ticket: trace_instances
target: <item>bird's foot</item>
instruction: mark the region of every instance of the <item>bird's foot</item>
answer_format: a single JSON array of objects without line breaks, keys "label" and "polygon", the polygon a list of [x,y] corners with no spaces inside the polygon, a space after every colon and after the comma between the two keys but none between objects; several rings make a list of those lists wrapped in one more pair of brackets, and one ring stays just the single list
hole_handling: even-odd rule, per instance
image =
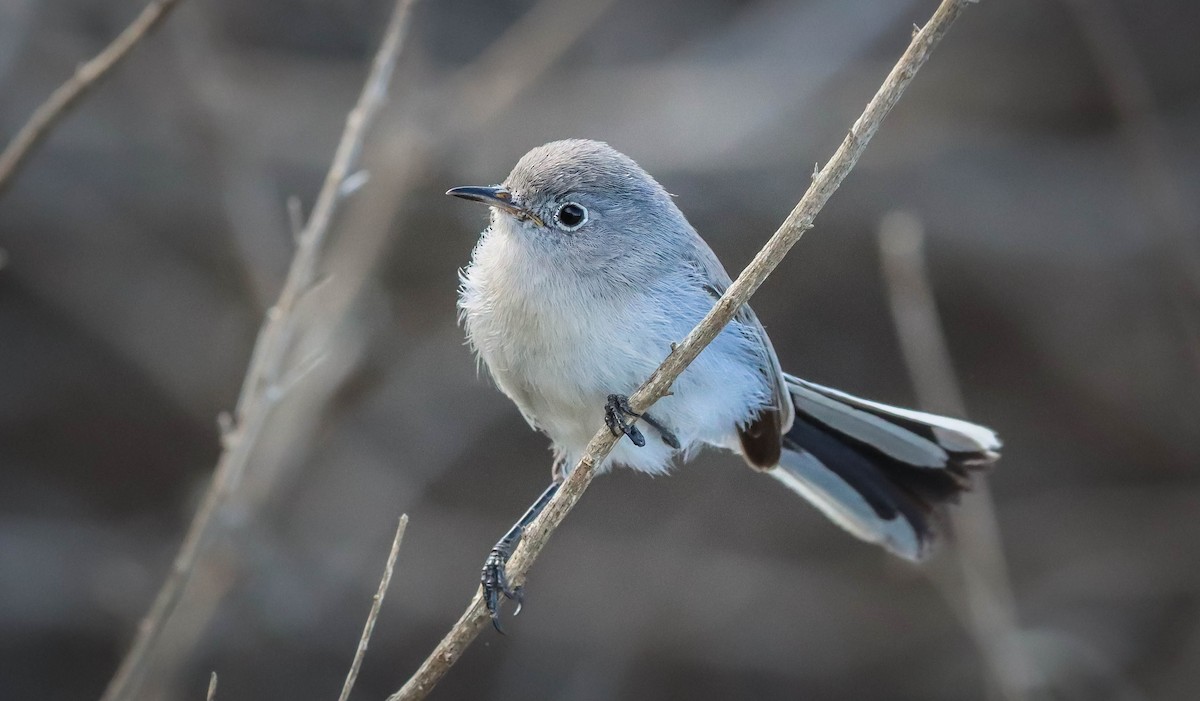
[{"label": "bird's foot", "polygon": [[645,439],[643,435],[636,427],[631,419],[640,419],[653,428],[658,432],[663,443],[675,450],[681,449],[681,444],[676,435],[662,423],[648,413],[640,414],[633,411],[628,402],[628,398],[623,395],[612,394],[608,396],[608,400],[605,407],[605,420],[606,424],[614,436],[627,435],[634,444],[642,448],[645,444]]},{"label": "bird's foot", "polygon": [[641,414],[634,412],[628,402],[628,397],[616,394],[609,394],[605,407],[605,423],[614,436],[619,437],[625,434],[637,447],[644,447],[646,443],[644,436],[634,423],[637,418],[641,418]]},{"label": "bird's foot", "polygon": [[679,450],[681,445],[676,435],[664,425],[647,412],[641,416],[642,420],[652,427],[657,430],[663,443],[675,450]]},{"label": "bird's foot", "polygon": [[516,546],[517,542],[497,544],[491,551],[485,562],[481,572],[481,582],[485,603],[494,627],[499,633],[504,634],[499,617],[499,609],[501,601],[501,595],[518,603],[513,615],[518,615],[523,604],[523,587],[510,587],[506,573],[506,564]]}]

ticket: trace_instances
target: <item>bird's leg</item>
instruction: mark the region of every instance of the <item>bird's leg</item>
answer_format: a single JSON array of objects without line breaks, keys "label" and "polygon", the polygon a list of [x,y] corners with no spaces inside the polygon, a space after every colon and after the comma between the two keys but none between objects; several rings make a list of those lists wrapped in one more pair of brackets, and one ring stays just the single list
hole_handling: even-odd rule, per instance
[{"label": "bird's leg", "polygon": [[664,425],[648,413],[640,414],[633,411],[628,402],[628,398],[624,395],[610,394],[605,407],[605,423],[614,436],[626,435],[637,447],[644,447],[645,439],[643,435],[636,427],[632,419],[641,419],[658,431],[663,442],[671,448],[678,450],[681,446],[675,434]]},{"label": "bird's leg", "polygon": [[516,601],[518,606],[513,615],[519,614],[523,600],[523,591],[521,587],[510,588],[506,574],[506,565],[522,538],[525,530],[543,510],[560,487],[560,481],[554,481],[527,510],[522,516],[496,544],[489,553],[481,572],[481,584],[486,605],[494,626],[498,632],[503,633],[499,618],[500,595]]},{"label": "bird's leg", "polygon": [[662,442],[675,450],[680,450],[681,445],[675,434],[650,414],[646,413],[641,415],[641,419],[659,432]]}]

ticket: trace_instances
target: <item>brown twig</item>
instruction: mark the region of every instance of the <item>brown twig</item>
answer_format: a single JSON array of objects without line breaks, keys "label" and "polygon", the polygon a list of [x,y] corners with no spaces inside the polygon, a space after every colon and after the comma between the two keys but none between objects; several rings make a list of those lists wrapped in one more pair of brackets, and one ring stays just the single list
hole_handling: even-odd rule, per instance
[{"label": "brown twig", "polygon": [[368,126],[386,100],[386,91],[400,50],[414,0],[398,0],[355,108],[351,111],[314,209],[301,235],[279,299],[269,311],[257,337],[234,415],[222,422],[222,453],[200,506],[192,520],[171,568],[149,611],[139,625],[135,638],[100,701],[122,701],[133,696],[146,670],[152,652],[195,569],[196,562],[214,533],[217,517],[239,483],[272,409],[283,396],[284,367],[290,340],[296,327],[294,311],[297,301],[313,286],[330,224],[341,197],[341,184],[354,169]]},{"label": "brown twig", "polygon": [[[671,353],[629,400],[634,411],[641,413],[669,391],[671,384],[713,339],[770,274],[805,231],[811,228],[815,217],[850,172],[884,119],[930,54],[970,0],[943,0],[929,22],[913,36],[911,43],[825,167],[815,174],[807,191],[776,232],[703,319]],[[520,585],[531,563],[589,485],[597,465],[602,463],[617,441],[607,428],[601,428],[588,444],[586,452],[542,514],[527,528],[522,542],[507,565],[510,581]],[[390,697],[388,701],[408,701],[424,698],[447,672],[483,628],[488,618],[481,594],[478,590],[464,613],[406,684]]]},{"label": "brown twig", "polygon": [[369,614],[354,657],[339,697],[339,701],[348,701],[352,689],[356,680],[371,637],[393,574],[395,564],[408,521],[408,517],[406,513],[400,517],[393,542],[387,558],[383,574]]},{"label": "brown twig", "polygon": [[146,6],[130,25],[96,56],[76,69],[74,75],[55,90],[34,112],[0,154],[0,195],[5,191],[25,161],[78,100],[124,60],[135,46],[165,19],[182,0],[155,0]]},{"label": "brown twig", "polygon": [[[1044,681],[1021,641],[1021,631],[993,501],[987,483],[981,480],[950,515],[954,538],[952,549],[962,578],[961,585],[966,601],[961,615],[982,654],[994,686],[1007,701],[1027,701]],[[879,230],[881,261],[891,310],[901,348],[921,409],[963,417],[967,415],[964,398],[954,371],[924,258],[924,229],[912,214],[893,212],[882,220]]]}]

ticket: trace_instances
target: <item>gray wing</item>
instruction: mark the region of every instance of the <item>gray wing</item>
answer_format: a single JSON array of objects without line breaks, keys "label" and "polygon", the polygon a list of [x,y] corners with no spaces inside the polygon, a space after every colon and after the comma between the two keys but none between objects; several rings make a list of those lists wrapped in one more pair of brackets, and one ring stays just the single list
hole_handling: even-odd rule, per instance
[{"label": "gray wing", "polygon": [[[745,456],[753,467],[771,468],[778,462],[778,444],[782,434],[789,430],[794,420],[794,408],[784,375],[772,343],[758,318],[749,305],[745,303],[736,313],[733,321],[758,339],[757,347],[759,354],[759,368],[771,385],[776,416],[763,419],[778,426],[769,428],[755,422],[740,431]],[[699,235],[693,232],[697,244],[691,248],[693,254],[688,262],[694,270],[694,278],[716,301],[733,282],[716,256]]]}]

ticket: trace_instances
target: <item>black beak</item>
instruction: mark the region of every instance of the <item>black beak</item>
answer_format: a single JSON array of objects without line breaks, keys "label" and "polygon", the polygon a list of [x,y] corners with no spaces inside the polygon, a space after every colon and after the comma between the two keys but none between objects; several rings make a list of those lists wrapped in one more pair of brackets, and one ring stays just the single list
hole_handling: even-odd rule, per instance
[{"label": "black beak", "polygon": [[445,194],[472,201],[478,202],[507,211],[520,220],[531,220],[539,226],[544,226],[542,220],[531,212],[515,203],[512,194],[502,187],[474,186],[464,186],[450,189]]}]

